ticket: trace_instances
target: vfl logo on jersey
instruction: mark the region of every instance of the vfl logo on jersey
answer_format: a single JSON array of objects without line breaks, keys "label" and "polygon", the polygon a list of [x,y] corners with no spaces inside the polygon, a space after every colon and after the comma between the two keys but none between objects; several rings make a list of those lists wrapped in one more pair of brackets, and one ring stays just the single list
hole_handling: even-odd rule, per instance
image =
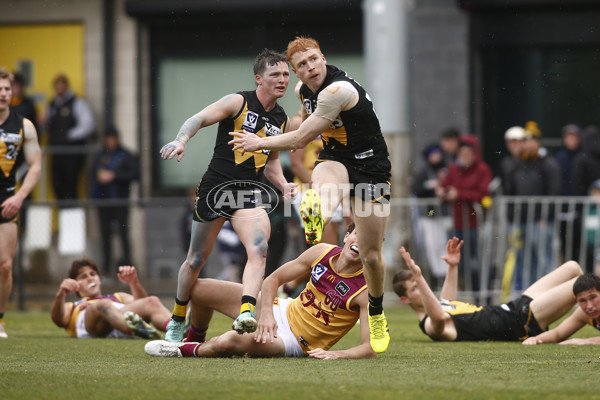
[{"label": "vfl logo on jersey", "polygon": [[16,144],[21,142],[21,137],[19,134],[2,132],[0,135],[0,140],[5,143],[9,143]]},{"label": "vfl logo on jersey", "polygon": [[310,115],[313,113],[312,103],[310,99],[304,99],[304,107],[307,114]]},{"label": "vfl logo on jersey", "polygon": [[251,111],[247,111],[245,119],[242,128],[249,131],[254,132],[257,124],[258,119],[259,115]]},{"label": "vfl logo on jersey", "polygon": [[323,274],[327,271],[327,268],[324,266],[320,264],[318,264],[314,266],[311,272],[311,275],[313,279],[315,282],[319,280]]},{"label": "vfl logo on jersey", "polygon": [[266,135],[269,136],[276,136],[281,134],[281,129],[278,127],[269,123],[265,123],[264,130]]},{"label": "vfl logo on jersey", "polygon": [[350,290],[350,288],[344,281],[340,281],[335,287],[335,290],[343,297],[347,295]]}]

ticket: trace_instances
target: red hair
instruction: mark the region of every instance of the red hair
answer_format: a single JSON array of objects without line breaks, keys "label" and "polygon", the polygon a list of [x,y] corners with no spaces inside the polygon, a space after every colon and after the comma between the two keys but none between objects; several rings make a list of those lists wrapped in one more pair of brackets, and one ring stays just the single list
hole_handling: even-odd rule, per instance
[{"label": "red hair", "polygon": [[294,54],[301,51],[306,51],[312,48],[317,50],[321,51],[319,44],[315,39],[308,37],[297,36],[294,40],[289,42],[287,47],[286,56],[289,62],[293,65],[291,59]]}]

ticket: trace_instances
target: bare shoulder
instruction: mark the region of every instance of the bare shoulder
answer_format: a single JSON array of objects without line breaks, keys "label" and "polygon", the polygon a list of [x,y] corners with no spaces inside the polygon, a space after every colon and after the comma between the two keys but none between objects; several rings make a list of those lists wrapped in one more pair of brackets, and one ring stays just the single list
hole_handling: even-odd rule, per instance
[{"label": "bare shoulder", "polygon": [[232,93],[224,96],[216,102],[227,106],[236,107],[241,107],[244,101],[244,98],[241,94],[237,93]]},{"label": "bare shoulder", "polygon": [[26,140],[37,139],[37,132],[33,122],[26,118],[23,118],[24,135]]}]

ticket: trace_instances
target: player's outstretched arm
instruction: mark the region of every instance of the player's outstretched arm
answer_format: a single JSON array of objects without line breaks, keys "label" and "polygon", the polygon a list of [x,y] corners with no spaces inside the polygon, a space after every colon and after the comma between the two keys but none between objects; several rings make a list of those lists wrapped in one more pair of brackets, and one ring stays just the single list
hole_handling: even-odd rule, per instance
[{"label": "player's outstretched arm", "polygon": [[600,345],[600,336],[595,336],[597,337],[583,338],[574,338],[563,341],[558,344],[563,345]]},{"label": "player's outstretched arm", "polygon": [[260,314],[257,329],[255,333],[255,342],[272,343],[277,331],[277,325],[273,316],[272,305],[277,293],[277,289],[283,284],[295,280],[301,276],[306,275],[310,270],[312,264],[324,250],[327,245],[323,244],[319,244],[308,249],[295,259],[288,262],[277,269],[263,281],[261,288]]},{"label": "player's outstretched arm", "polygon": [[183,158],[186,144],[201,128],[212,125],[225,119],[236,115],[241,108],[244,102],[243,96],[239,94],[230,94],[211,104],[196,114],[189,118],[184,122],[174,140],[164,145],[161,149],[160,154],[163,159],[171,159],[177,156],[178,163]]},{"label": "player's outstretched arm", "polygon": [[418,287],[425,311],[431,322],[432,331],[427,333],[434,337],[440,337],[444,330],[445,326],[445,313],[443,310],[439,301],[423,277],[420,268],[411,257],[408,251],[403,247],[401,247],[400,252],[406,264],[413,274],[415,280]]},{"label": "player's outstretched arm", "polygon": [[363,291],[356,299],[360,307],[360,326],[361,344],[351,348],[343,350],[326,350],[319,348],[309,351],[308,354],[311,357],[321,359],[354,359],[375,358],[376,354],[373,350],[370,344],[369,334],[368,313],[368,296],[366,291]]},{"label": "player's outstretched arm", "polygon": [[329,127],[331,121],[321,117],[311,115],[302,123],[298,129],[281,135],[264,137],[260,137],[252,133],[245,131],[241,132],[232,132],[228,133],[234,138],[228,143],[234,146],[233,151],[241,148],[242,154],[245,152],[257,151],[263,149],[280,151],[287,150],[293,150],[304,147]]},{"label": "player's outstretched arm", "polygon": [[569,337],[584,326],[587,322],[587,317],[583,311],[578,307],[574,312],[557,326],[554,328],[542,333],[539,335],[525,339],[522,344],[527,345],[531,345],[551,343],[572,344],[580,344],[578,343],[566,343],[576,339],[564,341]]},{"label": "player's outstretched arm", "polygon": [[441,258],[448,264],[448,268],[444,283],[441,292],[441,298],[447,300],[456,300],[458,288],[458,267],[461,256],[460,252],[464,242],[455,237],[454,237],[448,241],[446,249],[447,254]]}]

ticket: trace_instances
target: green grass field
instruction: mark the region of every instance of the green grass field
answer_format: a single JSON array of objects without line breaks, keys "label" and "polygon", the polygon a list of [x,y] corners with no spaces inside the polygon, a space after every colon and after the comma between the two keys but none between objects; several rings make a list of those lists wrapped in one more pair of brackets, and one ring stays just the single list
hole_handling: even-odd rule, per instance
[{"label": "green grass field", "polygon": [[[242,358],[220,359],[157,359],[144,354],[144,340],[77,340],[68,337],[65,332],[52,324],[48,312],[8,312],[5,317],[9,338],[0,342],[0,399],[188,399],[371,399],[589,399],[600,398],[600,346],[523,346],[518,343],[436,343],[421,334],[411,311],[403,307],[386,307],[392,338],[388,351],[372,360],[256,359]],[[230,329],[230,320],[217,315],[208,336]],[[346,348],[358,343],[358,330],[354,329],[335,348]],[[578,336],[594,336],[598,332],[586,327]]]}]

